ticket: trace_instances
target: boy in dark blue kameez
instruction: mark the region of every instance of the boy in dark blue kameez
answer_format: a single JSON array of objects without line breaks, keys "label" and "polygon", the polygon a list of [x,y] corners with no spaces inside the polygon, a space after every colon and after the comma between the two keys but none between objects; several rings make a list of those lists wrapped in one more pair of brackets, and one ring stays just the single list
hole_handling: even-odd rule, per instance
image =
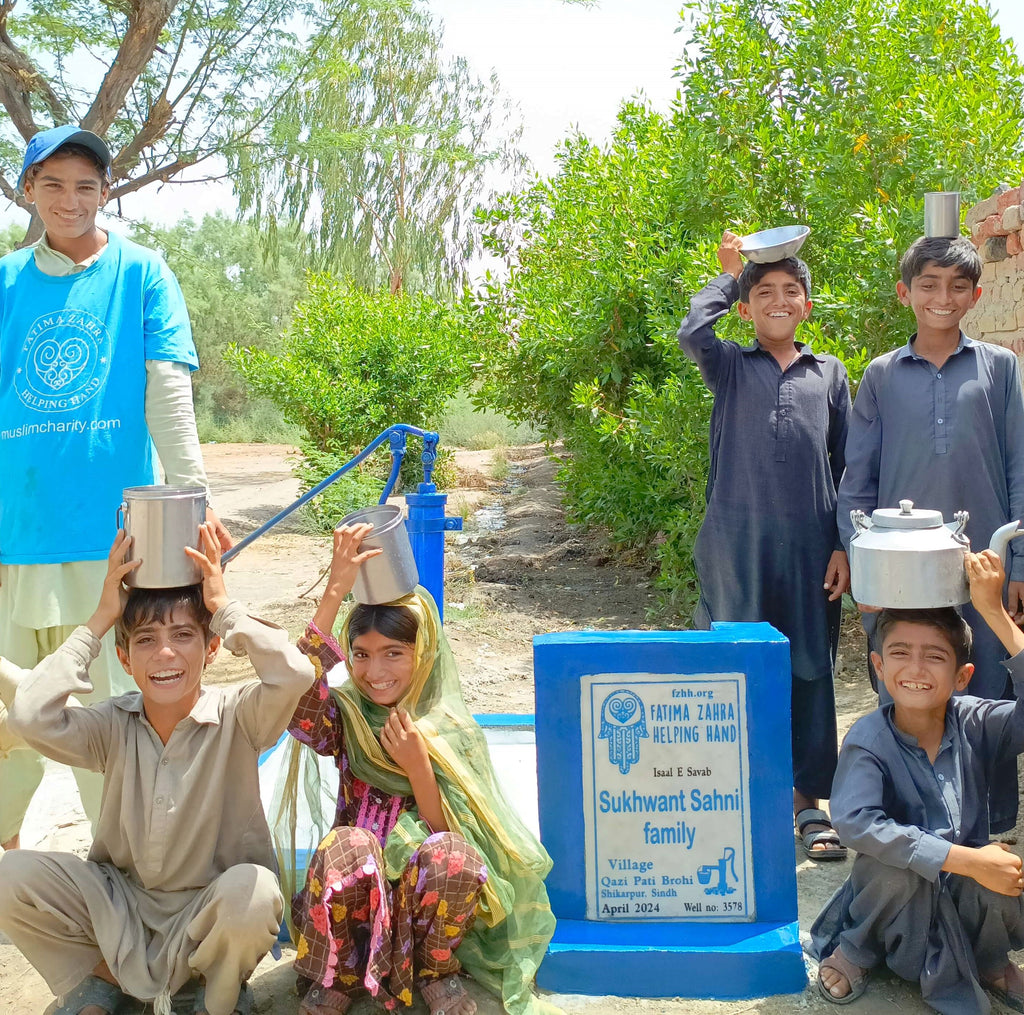
[{"label": "boy in dark blue kameez", "polygon": [[934,1010],[952,1015],[986,1015],[991,1009],[985,990],[1019,1012],[1024,1010],[1024,977],[1008,953],[1024,946],[1024,879],[1021,860],[1003,843],[989,841],[989,783],[1005,764],[1024,750],[1024,635],[1002,605],[1004,572],[996,554],[988,550],[966,559],[973,606],[1012,657],[1004,663],[1018,693],[1017,701],[989,700],[962,694],[972,676],[970,627],[954,610],[885,610],[879,615],[872,661],[892,700],[856,722],[843,743],[831,801],[832,817],[844,840],[858,851],[851,875],[827,904],[811,928],[813,956],[820,959],[818,989],[825,999],[845,1005],[863,993],[870,969],[884,961],[899,977],[920,982],[923,1000]]},{"label": "boy in dark blue kameez", "polygon": [[[712,621],[769,622],[788,637],[791,646],[794,807],[807,854],[815,859],[842,859],[846,852],[819,806],[819,798],[829,796],[838,752],[832,675],[839,630],[841,598],[849,583],[849,569],[835,525],[836,491],[843,468],[850,395],[843,363],[794,340],[798,325],[810,315],[810,277],[806,265],[797,259],[742,266],[739,237],[727,230],[717,253],[724,272],[694,296],[677,335],[683,352],[695,362],[715,399],[710,428],[710,461],[705,518],[693,549],[702,594],[693,623],[706,630]],[[754,325],[755,341],[750,348],[716,338],[713,327],[739,298],[738,315]]]}]

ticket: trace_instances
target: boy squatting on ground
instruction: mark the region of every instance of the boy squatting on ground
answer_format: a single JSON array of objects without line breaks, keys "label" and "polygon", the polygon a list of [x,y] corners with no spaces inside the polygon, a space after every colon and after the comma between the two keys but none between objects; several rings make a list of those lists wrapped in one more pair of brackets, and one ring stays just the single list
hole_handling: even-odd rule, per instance
[{"label": "boy squatting on ground", "polygon": [[[48,758],[104,772],[104,794],[97,829],[87,862],[69,854],[16,850],[0,857],[0,926],[63,1001],[59,1015],[111,1015],[126,995],[153,1002],[155,1015],[170,1015],[170,996],[197,973],[206,979],[193,1010],[216,1015],[250,1011],[251,993],[240,986],[275,941],[284,911],[272,845],[259,794],[258,755],[276,742],[315,675],[311,662],[289,640],[286,631],[251,617],[225,591],[213,525],[202,526],[205,555],[190,551],[203,568],[204,585],[182,590],[122,590],[122,579],[135,563],[121,564],[126,547],[122,531],[110,551],[107,576],[96,612],[57,651],[21,677],[10,716],[11,727]],[[88,668],[106,631],[117,623],[118,656],[140,691],[84,707],[68,697],[89,690]],[[218,649],[220,636],[231,652],[247,654],[261,680],[239,686],[203,688],[200,677]]]},{"label": "boy squatting on ground", "polygon": [[[159,254],[98,227],[96,217],[107,199],[112,155],[96,134],[67,125],[36,133],[27,146],[18,186],[46,228],[38,243],[0,258],[0,487],[0,655],[22,668],[32,668],[91,615],[106,573],[111,506],[120,502],[122,488],[157,483],[156,456],[170,485],[207,486],[193,412],[190,374],[198,365],[184,299],[175,277]],[[42,759],[4,730],[6,710],[0,703],[0,846],[16,847],[24,815],[43,773]],[[92,701],[133,689],[117,661],[112,637],[107,636],[91,668]],[[101,778],[75,769],[83,804],[94,825],[99,811]],[[224,548],[231,538],[219,527]]]},{"label": "boy squatting on ground", "polygon": [[1003,843],[988,841],[988,789],[1003,760],[1024,752],[1024,635],[1002,605],[1004,572],[996,554],[988,550],[966,558],[973,605],[1012,656],[1006,664],[1018,694],[1015,703],[960,695],[972,677],[970,628],[954,609],[886,610],[879,614],[873,663],[892,700],[855,723],[843,743],[831,799],[832,818],[843,839],[858,852],[850,877],[826,905],[811,929],[813,955],[820,959],[818,989],[827,1000],[846,1004],[863,993],[870,968],[884,962],[901,978],[920,981],[923,1000],[936,1010],[951,1015],[987,1014],[991,1008],[985,989],[1017,1011],[1024,1011],[1024,976],[1007,954],[1024,945],[1024,883],[1021,860]]},{"label": "boy squatting on ground", "polygon": [[[710,428],[710,460],[705,517],[693,549],[701,594],[693,626],[708,629],[713,621],[770,622],[790,640],[792,669],[792,731],[794,808],[807,855],[815,859],[843,859],[847,853],[817,802],[829,796],[838,752],[833,677],[843,593],[849,587],[849,566],[835,527],[836,489],[843,470],[849,399],[846,371],[841,362],[794,340],[798,325],[811,314],[810,277],[806,264],[794,257],[770,264],[741,263],[740,238],[727,230],[717,253],[724,272],[694,296],[677,335],[683,352],[696,363],[714,399]],[[716,338],[713,327],[739,297],[738,316],[754,325],[756,342],[750,348]]]},{"label": "boy squatting on ground", "polygon": [[[996,528],[1024,516],[1024,398],[1017,359],[1011,350],[965,337],[959,325],[980,297],[981,259],[968,238],[919,238],[903,256],[897,292],[901,302],[913,310],[918,330],[905,345],[870,362],[863,376],[852,411],[846,449],[846,469],[839,487],[838,524],[847,548],[853,533],[851,509],[897,508],[901,499],[911,499],[917,507],[939,510],[948,521],[958,509],[970,512],[966,533],[975,549],[985,548]],[[968,603],[962,613],[974,631],[972,693],[979,697],[996,699],[1012,697],[1001,643]],[[1006,769],[992,780],[990,807],[991,832],[1000,833],[1015,827],[1018,804],[1016,758],[1007,758]],[[1010,545],[1008,611],[1020,618],[1020,602],[1024,589],[1024,547]],[[864,614],[865,629],[870,639],[874,625],[872,614]]]}]

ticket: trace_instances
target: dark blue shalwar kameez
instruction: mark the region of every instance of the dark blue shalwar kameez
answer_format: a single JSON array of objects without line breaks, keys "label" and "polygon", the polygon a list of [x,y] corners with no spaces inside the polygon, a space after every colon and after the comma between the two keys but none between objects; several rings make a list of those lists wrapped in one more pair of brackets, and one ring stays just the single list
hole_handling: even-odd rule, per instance
[{"label": "dark blue shalwar kameez", "polygon": [[844,741],[830,801],[831,819],[843,841],[858,852],[851,875],[830,899],[811,928],[811,954],[820,961],[841,945],[844,956],[854,964],[868,969],[883,962],[902,978],[920,982],[923,998],[934,1010],[951,1015],[986,1015],[992,1008],[978,981],[978,972],[990,975],[1006,966],[1009,951],[1024,947],[1024,898],[993,893],[969,878],[942,872],[951,844],[979,847],[989,843],[988,788],[1005,764],[1024,750],[1024,652],[1006,662],[1018,697],[1016,702],[988,700],[967,695],[953,697],[947,706],[945,731],[934,764],[916,741],[895,726],[891,703],[856,721]]},{"label": "dark blue shalwar kameez", "polygon": [[701,595],[693,624],[706,630],[712,621],[769,622],[790,640],[793,681],[792,712],[794,788],[812,798],[829,797],[838,749],[832,679],[842,604],[829,601],[823,586],[829,559],[840,544],[835,521],[836,492],[843,469],[850,396],[844,366],[833,356],[815,354],[808,346],[797,343],[801,356],[783,372],[775,358],[756,343],[749,348],[715,338],[713,327],[739,297],[738,282],[724,273],[695,295],[677,334],[681,349],[694,362],[715,398],[710,427],[710,461],[705,518],[693,548]]}]

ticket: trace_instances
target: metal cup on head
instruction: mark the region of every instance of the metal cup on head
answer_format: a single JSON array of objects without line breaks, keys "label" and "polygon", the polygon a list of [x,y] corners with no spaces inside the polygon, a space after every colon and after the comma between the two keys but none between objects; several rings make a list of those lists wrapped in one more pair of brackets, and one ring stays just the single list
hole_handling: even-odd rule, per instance
[{"label": "metal cup on head", "polygon": [[355,511],[344,517],[338,526],[371,523],[374,529],[361,543],[360,549],[382,547],[384,552],[365,561],[359,569],[353,588],[353,597],[357,602],[370,605],[392,602],[413,591],[419,582],[418,572],[402,510],[398,506],[385,504]]},{"label": "metal cup on head", "polygon": [[924,235],[928,238],[956,238],[961,235],[960,224],[960,192],[931,192],[924,195]]}]

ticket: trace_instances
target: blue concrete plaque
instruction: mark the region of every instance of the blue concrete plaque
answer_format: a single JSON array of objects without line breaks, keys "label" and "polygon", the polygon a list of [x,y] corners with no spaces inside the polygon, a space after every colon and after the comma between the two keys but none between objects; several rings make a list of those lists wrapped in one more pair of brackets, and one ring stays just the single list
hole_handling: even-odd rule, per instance
[{"label": "blue concrete plaque", "polygon": [[792,826],[792,777],[789,724],[790,678],[788,642],[769,625],[719,623],[711,632],[591,632],[540,636],[534,640],[539,813],[542,838],[555,863],[547,884],[559,926],[537,980],[543,988],[567,993],[738,998],[803,990],[806,976],[799,945]]}]

